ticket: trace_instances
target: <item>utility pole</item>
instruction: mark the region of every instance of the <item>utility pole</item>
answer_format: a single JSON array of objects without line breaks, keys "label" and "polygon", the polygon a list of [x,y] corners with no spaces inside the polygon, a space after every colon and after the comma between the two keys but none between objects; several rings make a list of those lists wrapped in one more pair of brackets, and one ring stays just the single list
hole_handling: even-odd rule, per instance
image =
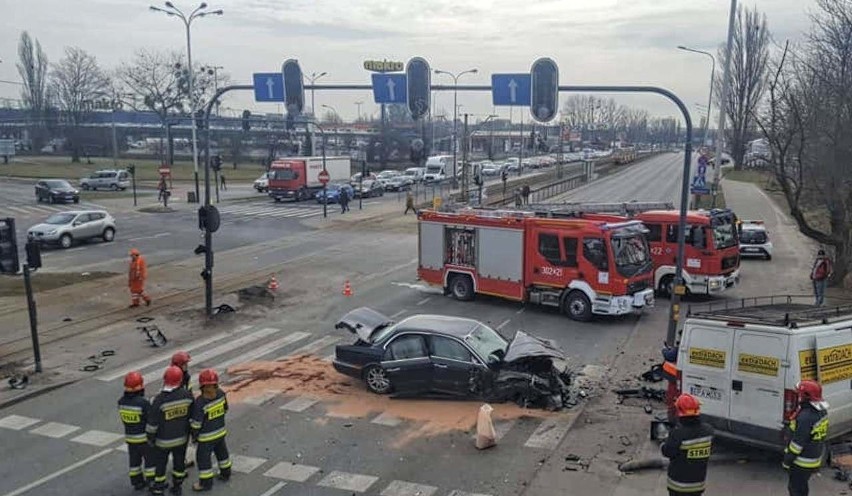
[{"label": "utility pole", "polygon": [[22,265],[28,309],[32,342],[33,346],[35,367],[35,373],[42,373],[42,364],[37,327],[37,322],[36,303],[33,294],[31,281],[29,264],[27,263]]},{"label": "utility pole", "polygon": [[468,186],[469,164],[468,159],[468,113],[465,113],[464,116],[462,150],[462,180],[461,185],[462,193],[461,200],[465,203],[469,201]]},{"label": "utility pole", "polygon": [[381,169],[384,170],[386,169],[387,159],[387,152],[386,111],[386,105],[381,103],[381,142],[380,159]]},{"label": "utility pole", "polygon": [[560,122],[559,129],[559,134],[557,160],[557,178],[562,179],[562,174],[563,154],[563,142],[564,126],[564,122]]},{"label": "utility pole", "polygon": [[520,119],[520,144],[519,149],[518,176],[522,176],[522,170],[523,166],[522,163],[524,144],[524,130],[523,117],[523,113],[521,113]]}]

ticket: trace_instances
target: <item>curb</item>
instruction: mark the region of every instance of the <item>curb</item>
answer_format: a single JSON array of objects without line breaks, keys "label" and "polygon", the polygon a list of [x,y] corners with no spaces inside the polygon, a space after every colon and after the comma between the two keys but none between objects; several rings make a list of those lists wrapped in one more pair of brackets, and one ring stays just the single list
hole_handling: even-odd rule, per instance
[{"label": "curb", "polygon": [[26,392],[5,400],[0,400],[0,410],[42,395],[59,389],[77,382],[82,379],[74,379],[71,380],[45,386],[41,388],[35,388],[31,389]]}]

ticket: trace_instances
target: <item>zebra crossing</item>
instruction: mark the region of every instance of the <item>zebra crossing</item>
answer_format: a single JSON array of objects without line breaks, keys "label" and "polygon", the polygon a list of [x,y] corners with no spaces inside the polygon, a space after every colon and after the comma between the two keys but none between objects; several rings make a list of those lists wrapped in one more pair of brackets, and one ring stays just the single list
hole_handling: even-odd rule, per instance
[{"label": "zebra crossing", "polygon": [[29,205],[25,204],[9,205],[0,205],[0,218],[11,217],[17,218],[20,217],[45,217],[57,213],[66,211],[87,210],[97,210],[104,209],[104,207],[96,204],[85,202],[77,204],[49,205],[50,204],[38,205]]},{"label": "zebra crossing", "polygon": [[222,216],[223,221],[228,219],[228,217],[253,218],[290,218],[303,219],[322,215],[322,209],[315,206],[292,206],[277,204],[262,204],[252,203],[250,204],[231,204],[218,207],[219,212]]}]

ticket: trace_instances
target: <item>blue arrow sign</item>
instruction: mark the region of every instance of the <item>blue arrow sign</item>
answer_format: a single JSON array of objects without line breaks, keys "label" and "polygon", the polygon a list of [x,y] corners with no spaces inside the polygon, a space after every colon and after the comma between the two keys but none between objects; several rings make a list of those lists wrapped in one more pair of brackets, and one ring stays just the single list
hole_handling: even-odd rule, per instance
[{"label": "blue arrow sign", "polygon": [[372,75],[372,86],[375,103],[382,104],[407,104],[407,84],[406,75],[401,73],[377,73]]},{"label": "blue arrow sign", "polygon": [[257,102],[284,102],[284,88],[282,72],[276,73],[253,73],[253,82],[255,98]]},{"label": "blue arrow sign", "polygon": [[521,73],[517,74],[492,74],[492,101],[494,106],[529,106],[531,103],[531,78],[530,74]]}]

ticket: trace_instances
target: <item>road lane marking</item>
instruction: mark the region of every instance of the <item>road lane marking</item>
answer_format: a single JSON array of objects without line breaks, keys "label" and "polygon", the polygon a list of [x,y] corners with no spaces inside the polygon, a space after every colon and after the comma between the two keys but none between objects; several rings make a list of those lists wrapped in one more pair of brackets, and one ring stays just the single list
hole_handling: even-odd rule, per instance
[{"label": "road lane marking", "polygon": [[164,233],[159,233],[154,235],[131,238],[127,239],[127,241],[131,242],[135,242],[140,240],[153,239],[157,239],[163,237],[169,236],[172,234],[169,232],[162,232]]},{"label": "road lane marking", "polygon": [[49,422],[45,424],[29,431],[31,433],[53,438],[61,438],[80,429],[80,427],[72,425],[55,422]]},{"label": "road lane marking", "polygon": [[[194,364],[199,364],[237,349],[248,344],[276,333],[280,332],[280,329],[271,327],[261,329],[222,344],[191,357]],[[158,369],[144,375],[143,377],[145,384],[152,383],[161,377],[162,371]]]},{"label": "road lane marking", "polygon": [[272,496],[285,486],[286,486],[286,482],[278,482],[271,488],[265,492],[260,495],[261,496]]},{"label": "road lane marking", "polygon": [[523,308],[519,309],[516,313],[516,315],[519,315],[525,312],[525,308]]},{"label": "road lane marking", "polygon": [[279,391],[271,390],[265,390],[264,392],[258,395],[245,398],[242,403],[244,403],[256,406],[260,406],[273,398],[279,394]]},{"label": "road lane marking", "polygon": [[504,321],[496,327],[497,332],[498,331],[500,330],[508,324],[510,323],[511,319],[507,319]]},{"label": "road lane marking", "polygon": [[295,464],[290,462],[280,462],[262,474],[265,476],[289,481],[304,482],[320,470],[320,468],[311,466]]},{"label": "road lane marking", "polygon": [[309,408],[320,401],[311,397],[305,396],[301,396],[296,398],[281,406],[280,409],[283,410],[300,413]]},{"label": "road lane marking", "polygon": [[16,415],[10,415],[1,419],[0,420],[0,428],[3,428],[13,430],[23,430],[42,421],[39,419]]},{"label": "road lane marking", "polygon": [[95,446],[102,447],[117,441],[123,438],[123,434],[120,434],[97,430],[89,430],[70,440],[73,442]]},{"label": "road lane marking", "polygon": [[417,303],[417,306],[421,306],[425,304],[426,303],[431,300],[431,297],[428,297],[423,299]]},{"label": "road lane marking", "polygon": [[266,344],[251,351],[238,356],[221,363],[214,365],[216,369],[226,372],[228,368],[235,364],[251,362],[256,359],[273,352],[278,349],[286,346],[306,338],[312,335],[308,332],[304,332],[298,331]]},{"label": "road lane marking", "polygon": [[6,494],[5,496],[17,496],[25,493],[31,490],[80,467],[84,466],[101,457],[114,451],[110,448],[101,451],[91,456],[66,467],[11,492]]},{"label": "road lane marking", "polygon": [[432,496],[438,489],[438,487],[419,484],[398,480],[394,480],[381,492],[381,496]]},{"label": "road lane marking", "polygon": [[350,473],[339,471],[333,471],[317,483],[318,486],[331,488],[360,493],[366,492],[379,478],[374,476]]},{"label": "road lane marking", "polygon": [[[99,380],[106,382],[111,381],[124,376],[131,371],[144,369],[159,362],[170,359],[172,352],[166,354],[150,358],[130,365],[120,369],[108,375],[102,377],[98,377]],[[211,343],[227,337],[231,333],[223,332],[204,339],[190,343],[182,348],[184,351],[191,351]],[[235,333],[241,332],[251,326],[242,326],[235,331]]]},{"label": "road lane marking", "polygon": [[534,448],[538,448],[552,450],[556,449],[562,439],[568,431],[571,424],[564,419],[556,418],[548,418],[539,425],[539,426],[528,439],[524,445],[525,447]]},{"label": "road lane marking", "polygon": [[337,343],[342,338],[331,336],[325,336],[291,352],[276,358],[276,360],[282,360],[292,356],[314,354],[318,351],[326,346]]},{"label": "road lane marking", "polygon": [[231,454],[230,458],[232,462],[232,471],[245,474],[251,473],[265,463],[266,463],[267,459],[263,458]]},{"label": "road lane marking", "polygon": [[30,213],[29,211],[22,208],[11,206],[7,206],[3,208],[6,208],[15,211],[19,213],[25,214],[29,214]]},{"label": "road lane marking", "polygon": [[397,312],[390,316],[390,319],[395,319],[403,314],[407,312],[407,310],[401,310]]}]

